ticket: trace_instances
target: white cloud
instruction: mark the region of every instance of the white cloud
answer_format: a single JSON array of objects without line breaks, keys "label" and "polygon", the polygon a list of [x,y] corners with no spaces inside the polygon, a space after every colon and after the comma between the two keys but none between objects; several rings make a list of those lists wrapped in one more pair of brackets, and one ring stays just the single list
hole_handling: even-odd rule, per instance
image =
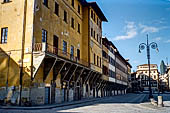
[{"label": "white cloud", "polygon": [[165,43],[170,43],[170,40],[166,40],[168,41],[165,41]]},{"label": "white cloud", "polygon": [[124,35],[117,36],[113,39],[116,40],[124,40],[134,38],[137,34],[137,32],[136,27],[134,22],[126,22],[127,25],[125,26],[126,34]]},{"label": "white cloud", "polygon": [[163,38],[160,37],[157,37],[153,40],[158,41],[159,41]]},{"label": "white cloud", "polygon": [[132,62],[132,63],[137,64],[140,62],[136,60],[135,60],[133,61]]},{"label": "white cloud", "polygon": [[152,23],[155,24],[162,24],[166,23],[166,19],[162,17],[162,18],[154,20],[153,21]]},{"label": "white cloud", "polygon": [[150,33],[159,32],[160,29],[156,27],[144,25],[143,24],[139,24],[139,28],[143,29],[142,30],[141,33]]}]

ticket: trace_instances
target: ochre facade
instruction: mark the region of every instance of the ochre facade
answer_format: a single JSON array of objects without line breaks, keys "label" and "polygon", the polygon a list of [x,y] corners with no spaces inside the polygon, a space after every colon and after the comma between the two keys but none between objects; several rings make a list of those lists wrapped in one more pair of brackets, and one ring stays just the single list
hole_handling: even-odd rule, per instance
[{"label": "ochre facade", "polygon": [[[21,95],[22,104],[28,101],[33,103],[31,104],[46,104],[59,103],[68,101],[79,100],[83,98],[101,97],[106,96],[106,93],[113,91],[112,85],[108,83],[108,79],[102,79],[103,62],[105,66],[102,56],[102,49],[108,50],[102,46],[102,22],[107,22],[106,18],[96,2],[86,2],[86,0],[11,0],[4,2],[4,0],[0,0],[0,36],[1,40],[0,45],[0,99],[6,102],[12,99],[15,105],[20,102],[19,98]],[[112,90],[107,90],[108,88]]]}]

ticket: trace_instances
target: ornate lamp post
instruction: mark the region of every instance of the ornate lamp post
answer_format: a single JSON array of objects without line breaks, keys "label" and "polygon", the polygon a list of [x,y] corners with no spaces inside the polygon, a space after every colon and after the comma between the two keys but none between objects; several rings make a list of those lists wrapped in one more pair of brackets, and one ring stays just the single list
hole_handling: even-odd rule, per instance
[{"label": "ornate lamp post", "polygon": [[157,43],[154,42],[150,43],[149,44],[148,37],[148,33],[147,36],[147,43],[141,43],[139,46],[139,53],[141,53],[141,50],[144,50],[146,46],[147,54],[147,55],[149,70],[149,99],[152,98],[153,98],[151,87],[151,83],[150,70],[150,46],[152,49],[156,49],[158,52],[158,48]]}]

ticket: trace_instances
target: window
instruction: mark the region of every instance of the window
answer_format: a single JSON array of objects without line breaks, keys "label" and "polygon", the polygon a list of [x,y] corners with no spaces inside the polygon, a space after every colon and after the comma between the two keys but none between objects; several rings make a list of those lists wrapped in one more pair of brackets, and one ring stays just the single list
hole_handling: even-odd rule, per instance
[{"label": "window", "polygon": [[78,33],[80,33],[80,24],[78,22]]},{"label": "window", "polygon": [[67,24],[67,13],[68,12],[64,11],[64,20]]},{"label": "window", "polygon": [[74,58],[74,46],[71,45],[71,49],[70,56],[73,61]]},{"label": "window", "polygon": [[103,65],[103,73],[104,75],[108,75],[108,68],[107,67]]},{"label": "window", "polygon": [[47,7],[48,7],[48,0],[43,0],[43,4]]},{"label": "window", "polygon": [[71,45],[71,56],[74,56],[74,46]]},{"label": "window", "polygon": [[1,44],[6,43],[7,43],[8,30],[8,28],[2,28],[1,31]]},{"label": "window", "polygon": [[96,63],[96,58],[95,57],[96,57],[94,52],[94,63],[95,65]]},{"label": "window", "polygon": [[99,22],[99,26],[101,29],[102,25],[101,21],[99,21]]},{"label": "window", "polygon": [[97,55],[97,66],[99,66],[99,57]]},{"label": "window", "polygon": [[103,57],[106,58],[108,58],[108,56],[106,52],[105,51],[101,52],[103,53]]},{"label": "window", "polygon": [[99,23],[99,18],[97,18],[97,26]]},{"label": "window", "polygon": [[67,53],[67,42],[63,40],[63,53]]},{"label": "window", "polygon": [[74,28],[74,18],[71,18],[71,27]]},{"label": "window", "polygon": [[55,2],[55,14],[58,15],[59,15],[59,7],[58,3]]},{"label": "window", "polygon": [[154,79],[156,79],[156,75],[154,75]]},{"label": "window", "polygon": [[42,30],[42,42],[46,42],[47,40],[47,31],[43,29]]},{"label": "window", "polygon": [[54,53],[56,53],[57,55],[58,51],[58,38],[55,34],[53,37],[53,41],[54,51],[53,49]]},{"label": "window", "polygon": [[91,28],[91,37],[93,37],[93,28]]},{"label": "window", "polygon": [[97,40],[99,43],[99,37],[97,33]]},{"label": "window", "polygon": [[101,57],[100,59],[100,68],[102,63],[101,61]]},{"label": "window", "polygon": [[74,0],[72,0],[72,3],[71,3],[74,8]]},{"label": "window", "polygon": [[80,51],[81,50],[77,49],[77,59],[80,60]]},{"label": "window", "polygon": [[93,10],[91,10],[91,17],[93,20]]},{"label": "window", "polygon": [[99,41],[100,45],[102,41],[101,42],[102,38],[100,36]]},{"label": "window", "polygon": [[78,5],[78,12],[80,15],[80,5]]},{"label": "window", "polygon": [[94,12],[94,21],[96,21],[96,16]]},{"label": "window", "polygon": [[110,50],[113,54],[114,53],[113,48],[110,48]]},{"label": "window", "polygon": [[93,36],[94,34],[94,39],[95,37],[95,30]]},{"label": "window", "polygon": [[9,0],[3,0],[3,3],[7,3],[11,1]]}]

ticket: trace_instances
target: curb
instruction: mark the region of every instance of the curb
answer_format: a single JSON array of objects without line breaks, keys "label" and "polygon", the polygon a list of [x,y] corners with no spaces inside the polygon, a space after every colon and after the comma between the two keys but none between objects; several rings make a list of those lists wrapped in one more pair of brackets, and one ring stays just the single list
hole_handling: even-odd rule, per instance
[{"label": "curb", "polygon": [[0,109],[17,110],[33,110],[48,109],[53,109],[54,108],[67,106],[80,104],[88,102],[90,102],[94,101],[92,102],[97,101],[102,99],[106,99],[104,98],[95,98],[97,99],[92,99],[81,101],[75,101],[68,103],[70,102],[66,103],[53,105],[49,106],[51,105],[47,106],[42,106],[28,107],[20,107],[16,106],[18,107],[10,106],[0,106]]}]

